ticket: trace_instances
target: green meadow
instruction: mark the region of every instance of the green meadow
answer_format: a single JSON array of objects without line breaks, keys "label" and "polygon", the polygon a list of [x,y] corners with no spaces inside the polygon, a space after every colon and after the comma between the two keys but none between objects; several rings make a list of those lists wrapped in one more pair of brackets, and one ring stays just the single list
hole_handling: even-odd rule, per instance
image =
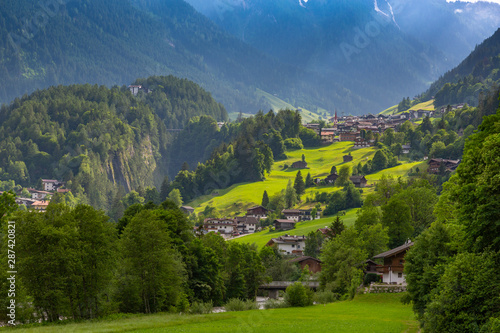
[{"label": "green meadow", "polygon": [[[372,148],[353,149],[353,142],[338,142],[324,147],[291,151],[287,152],[287,159],[275,162],[271,172],[264,181],[248,183],[239,183],[228,188],[214,191],[209,195],[202,196],[193,201],[185,204],[195,207],[196,213],[202,212],[207,205],[217,208],[223,216],[229,217],[245,213],[247,208],[261,204],[263,192],[267,191],[270,197],[285,188],[289,180],[293,181],[298,170],[290,167],[284,169],[285,165],[291,166],[293,162],[301,160],[303,153],[308,164],[308,169],[300,169],[304,180],[309,172],[313,178],[324,178],[329,175],[332,166],[339,167],[343,165],[343,156],[351,152],[354,161],[345,164],[353,166],[371,159],[375,153],[376,149]],[[392,175],[396,177],[406,175],[410,169],[414,168],[418,163],[410,163],[402,162],[403,164],[394,168],[387,169],[367,176],[369,186],[363,190],[365,194],[371,192],[374,183],[378,181],[383,174]],[[300,208],[311,206],[304,199],[316,192],[329,192],[340,189],[332,186],[320,186],[307,189]]]},{"label": "green meadow", "polygon": [[[424,110],[431,111],[435,110],[434,103],[434,99],[418,104],[417,104],[410,108],[409,110],[420,110],[420,109]],[[399,114],[404,112],[398,112],[398,105],[395,105],[379,113],[382,114],[386,115]],[[403,111],[406,112],[408,111]]]},{"label": "green meadow", "polygon": [[403,305],[400,300],[403,294],[368,294],[356,296],[353,301],[345,301],[324,305],[318,305],[302,308],[290,308],[266,310],[258,310],[201,315],[157,314],[151,315],[126,315],[80,323],[36,326],[27,328],[20,327],[16,329],[8,328],[0,329],[7,332],[32,333],[67,332],[94,332],[98,333],[111,332],[145,332],[149,333],[160,332],[198,332],[202,333],[221,332],[317,332],[394,333],[404,332],[411,333],[418,332],[418,324],[415,319],[410,305]]}]

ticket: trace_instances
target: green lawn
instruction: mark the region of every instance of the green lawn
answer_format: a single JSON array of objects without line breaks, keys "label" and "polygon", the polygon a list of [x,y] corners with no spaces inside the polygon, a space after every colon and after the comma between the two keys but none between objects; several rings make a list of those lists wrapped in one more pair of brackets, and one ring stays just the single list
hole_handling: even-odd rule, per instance
[{"label": "green lawn", "polygon": [[144,315],[133,315],[113,320],[101,320],[76,324],[39,326],[39,327],[11,329],[7,328],[0,329],[5,331],[26,332],[97,332],[198,332],[202,333],[219,332],[318,332],[392,333],[401,332],[413,333],[418,332],[418,324],[409,305],[403,305],[400,301],[403,294],[370,294],[357,296],[354,300],[334,303],[326,305],[319,305],[303,308],[291,308],[268,310],[259,310],[202,315],[178,315],[166,314]]},{"label": "green lawn", "polygon": [[[231,216],[245,213],[247,208],[261,203],[263,192],[266,190],[270,196],[286,188],[289,178],[293,181],[298,170],[293,168],[283,169],[284,164],[290,166],[293,162],[301,160],[302,155],[304,153],[309,169],[301,169],[303,179],[309,171],[313,178],[325,178],[330,172],[331,166],[336,165],[338,169],[343,163],[343,156],[352,150],[353,162],[346,163],[352,165],[361,162],[365,163],[367,160],[372,158],[376,150],[373,148],[365,148],[353,150],[353,142],[339,142],[324,147],[309,149],[305,149],[287,152],[288,159],[275,162],[271,173],[265,181],[236,184],[226,189],[217,190],[212,193],[216,195],[208,195],[202,196],[193,201],[186,204],[195,208],[196,213],[202,212],[207,205],[215,207],[225,216]],[[313,192],[318,191],[332,191],[332,187],[325,187],[311,188],[307,190],[304,198]]]},{"label": "green lawn", "polygon": [[[285,231],[270,231],[267,229],[260,232],[237,238],[233,240],[234,242],[256,244],[259,249],[264,246],[272,238],[276,238],[285,234],[301,236],[306,235],[311,231],[315,231],[320,228],[323,228],[330,225],[337,216],[329,216],[331,217],[322,218],[317,220],[300,222],[296,224],[296,229]],[[356,213],[357,209],[352,209],[347,211],[346,215],[341,217],[343,222],[347,226],[353,225],[356,219]]]}]

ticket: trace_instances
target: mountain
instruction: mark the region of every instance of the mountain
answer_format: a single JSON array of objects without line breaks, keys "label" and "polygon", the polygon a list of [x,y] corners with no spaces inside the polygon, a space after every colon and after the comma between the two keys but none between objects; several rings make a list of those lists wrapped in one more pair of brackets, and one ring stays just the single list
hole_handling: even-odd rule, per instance
[{"label": "mountain", "polygon": [[15,99],[9,106],[3,105],[0,111],[0,181],[12,180],[23,186],[34,186],[40,178],[64,180],[76,196],[98,208],[109,209],[111,201],[122,186],[125,191],[152,186],[159,186],[169,169],[173,140],[172,136],[167,130],[167,126],[171,127],[197,116],[209,115],[213,117],[228,118],[223,106],[213,100],[208,93],[192,82],[171,77],[154,77],[136,81],[153,90],[149,95],[141,92],[135,98],[127,88],[83,85],[59,86],[37,91],[30,95]]},{"label": "mountain", "polygon": [[473,52],[456,67],[446,73],[433,83],[423,96],[424,99],[429,99],[435,96],[435,107],[445,106],[449,104],[464,103],[475,106],[478,104],[478,100],[484,97],[491,89],[496,90],[500,85],[500,28],[493,35],[475,48]]},{"label": "mountain", "polygon": [[333,82],[339,82],[349,90],[372,101],[365,113],[378,106],[388,107],[402,96],[412,96],[423,90],[443,73],[456,65],[479,43],[493,33],[500,24],[500,6],[492,3],[449,3],[444,0],[353,0],[346,1],[305,0],[282,0],[276,1],[254,0],[220,0],[216,1],[186,0],[227,31],[265,53],[273,56],[289,64],[303,68],[315,73],[324,73]]},{"label": "mountain", "polygon": [[315,110],[318,106],[330,110],[337,107],[358,112],[369,105],[369,101],[336,84],[330,82],[326,77],[289,65],[285,65],[276,59],[266,55],[227,33],[182,0],[109,0],[104,2],[95,0],[52,2],[49,7],[32,0],[9,1],[0,0],[0,78],[9,84],[0,86],[0,101],[6,103],[16,97],[50,85],[82,83],[101,84],[108,86],[130,84],[135,78],[170,74],[197,82],[207,90],[231,112],[247,112],[254,113],[260,109],[270,109],[270,103],[256,95],[257,88],[279,97],[287,102]]}]

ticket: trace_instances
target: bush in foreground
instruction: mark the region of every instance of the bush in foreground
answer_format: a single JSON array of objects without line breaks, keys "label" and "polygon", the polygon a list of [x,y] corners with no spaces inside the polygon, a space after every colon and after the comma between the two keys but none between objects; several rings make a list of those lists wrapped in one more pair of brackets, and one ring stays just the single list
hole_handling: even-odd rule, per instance
[{"label": "bush in foreground", "polygon": [[191,309],[190,310],[192,314],[208,314],[212,312],[213,308],[213,304],[211,301],[206,303],[200,302],[202,303],[195,302],[191,305]]},{"label": "bush in foreground", "polygon": [[265,310],[266,309],[285,308],[289,307],[288,303],[286,303],[286,302],[274,299],[268,299],[264,305]]},{"label": "bush in foreground", "polygon": [[327,290],[327,291],[316,292],[314,295],[314,302],[318,304],[326,304],[335,302],[339,300],[340,299],[340,295]]},{"label": "bush in foreground", "polygon": [[250,300],[245,301],[237,298],[234,298],[229,300],[225,306],[225,310],[229,312],[230,311],[241,311],[254,310],[259,309],[259,308],[258,304],[254,301]]},{"label": "bush in foreground", "polygon": [[309,306],[313,304],[313,299],[314,293],[311,289],[307,288],[300,282],[295,282],[295,283],[287,287],[284,298],[286,303],[293,307],[302,307]]}]

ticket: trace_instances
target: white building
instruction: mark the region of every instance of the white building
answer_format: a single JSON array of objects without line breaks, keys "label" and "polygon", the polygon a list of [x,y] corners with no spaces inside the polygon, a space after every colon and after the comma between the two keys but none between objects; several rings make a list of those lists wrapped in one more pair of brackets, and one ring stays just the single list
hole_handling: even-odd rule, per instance
[{"label": "white building", "polygon": [[294,236],[286,235],[271,239],[265,246],[271,246],[275,245],[278,249],[278,250],[284,254],[291,255],[302,255],[305,247],[306,236]]},{"label": "white building", "polygon": [[405,284],[404,267],[404,258],[407,251],[414,243],[408,240],[405,244],[391,250],[384,252],[373,257],[375,259],[383,259],[384,261],[383,265],[379,265],[376,267],[378,272],[382,274],[382,282],[389,284]]}]

